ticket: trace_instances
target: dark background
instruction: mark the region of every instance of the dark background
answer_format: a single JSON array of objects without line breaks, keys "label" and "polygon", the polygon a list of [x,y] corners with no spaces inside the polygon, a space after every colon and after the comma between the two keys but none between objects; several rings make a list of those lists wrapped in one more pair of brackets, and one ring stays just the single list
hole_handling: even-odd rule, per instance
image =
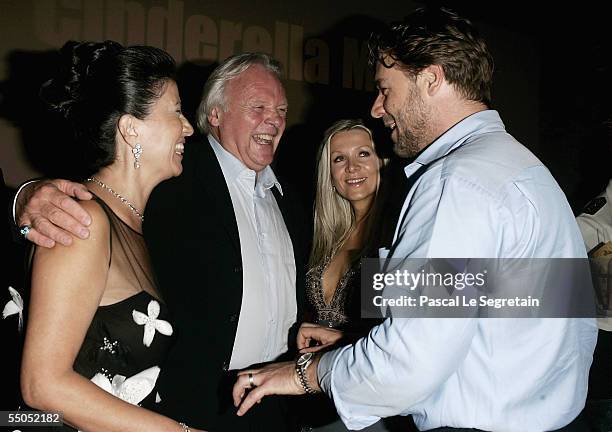
[{"label": "dark background", "polygon": [[[610,116],[612,39],[606,3],[575,2],[566,6],[560,3],[441,1],[475,22],[488,42],[496,61],[492,107],[499,110],[509,132],[533,151],[549,168],[559,183],[576,213],[593,197],[604,190],[610,176],[610,134],[604,123]],[[79,177],[78,161],[73,156],[78,153],[69,143],[56,120],[45,113],[37,97],[39,85],[49,77],[56,61],[55,53],[50,50],[30,50],[16,49],[7,53],[5,78],[0,83],[0,116],[18,130],[22,154],[34,171],[47,176]],[[300,83],[285,80],[293,111],[296,104],[291,98],[299,97],[297,114],[293,114],[278,151],[275,169],[279,175],[294,183],[300,192],[307,208],[311,208],[316,148],[326,127],[339,118],[362,117],[374,130],[375,138],[384,156],[391,156],[389,137],[378,122],[369,118],[370,105],[375,96],[373,92],[344,89],[340,86]],[[409,12],[414,6],[432,2],[405,3],[394,1],[381,1],[364,6],[357,2],[330,3],[318,9],[312,5],[285,6],[305,14],[332,13],[339,18],[323,30],[309,35],[327,41],[331,51],[347,36],[363,39],[382,22]],[[19,341],[16,316],[0,320],[0,332],[6,369],[0,389],[0,410],[14,409],[18,373]],[[0,286],[0,309],[9,299],[7,285],[23,290],[23,248],[9,241],[8,222],[4,231]],[[202,85],[215,64],[181,63],[178,80],[187,115],[192,119],[199,100]],[[2,188],[2,208],[6,208],[17,182],[6,180],[10,187]],[[6,172],[15,161],[0,159],[0,167]],[[331,81],[338,82],[339,78],[333,76],[339,69],[333,69]],[[353,13],[353,10],[375,11],[371,13]],[[403,163],[397,160],[393,166],[400,169]]]}]

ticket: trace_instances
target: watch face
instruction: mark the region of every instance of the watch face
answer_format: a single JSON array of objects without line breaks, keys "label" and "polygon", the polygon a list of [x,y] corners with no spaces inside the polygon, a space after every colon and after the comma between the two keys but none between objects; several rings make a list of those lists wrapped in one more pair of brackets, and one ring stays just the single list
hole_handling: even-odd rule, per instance
[{"label": "watch face", "polygon": [[305,353],[300,356],[297,361],[297,365],[299,366],[303,366],[304,365],[309,361],[310,361],[314,354],[315,353],[310,352],[309,353]]}]

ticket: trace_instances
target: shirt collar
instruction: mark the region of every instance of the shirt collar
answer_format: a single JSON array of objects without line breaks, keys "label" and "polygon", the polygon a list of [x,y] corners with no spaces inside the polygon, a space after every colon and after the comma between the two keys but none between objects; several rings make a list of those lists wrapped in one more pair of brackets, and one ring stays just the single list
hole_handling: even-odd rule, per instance
[{"label": "shirt collar", "polygon": [[464,144],[469,138],[476,134],[500,131],[505,131],[505,127],[497,111],[493,110],[483,110],[475,113],[465,118],[453,126],[427,147],[420,153],[414,161],[405,168],[406,175],[409,176],[420,166],[428,164],[446,155],[453,150]]},{"label": "shirt collar", "polygon": [[283,194],[282,187],[270,166],[266,166],[263,170],[257,173],[247,167],[237,158],[223,147],[212,134],[208,134],[208,140],[218,160],[225,178],[229,182],[233,182],[242,175],[249,177],[255,178],[255,189],[261,196],[265,195],[265,192],[275,186],[282,196]]},{"label": "shirt collar", "polygon": [[283,195],[282,187],[270,166],[266,166],[264,169],[257,174],[256,189],[269,190],[275,186],[281,195]]}]

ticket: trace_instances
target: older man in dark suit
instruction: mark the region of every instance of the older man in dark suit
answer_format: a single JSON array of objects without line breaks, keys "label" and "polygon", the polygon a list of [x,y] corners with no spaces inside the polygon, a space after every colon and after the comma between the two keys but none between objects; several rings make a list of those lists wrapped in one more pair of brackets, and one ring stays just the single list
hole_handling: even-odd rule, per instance
[{"label": "older man in dark suit", "polygon": [[[223,431],[287,431],[295,427],[283,398],[267,400],[248,418],[237,417],[231,401],[231,388],[236,370],[277,359],[288,352],[291,328],[295,328],[303,290],[303,226],[299,223],[302,216],[286,185],[281,185],[270,166],[285,128],[287,101],[280,79],[280,65],[268,56],[260,54],[243,54],[226,59],[209,77],[198,113],[198,126],[207,135],[204,142],[190,142],[185,149],[182,175],[160,185],[152,194],[146,212],[144,231],[163,295],[174,316],[178,338],[160,378],[160,411],[199,428]],[[78,234],[86,217],[77,209],[65,214],[62,209],[76,209],[73,205],[65,206],[65,194],[50,181],[26,188],[19,198],[17,217],[20,225],[31,225],[28,239],[42,245],[50,240],[61,241],[66,231]],[[71,184],[70,188],[79,190],[79,186]]]}]

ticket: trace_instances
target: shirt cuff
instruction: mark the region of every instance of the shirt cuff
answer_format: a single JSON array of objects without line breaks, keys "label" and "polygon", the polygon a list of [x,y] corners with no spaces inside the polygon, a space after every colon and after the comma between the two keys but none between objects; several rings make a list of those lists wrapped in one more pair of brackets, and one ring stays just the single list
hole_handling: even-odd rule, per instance
[{"label": "shirt cuff", "polygon": [[318,364],[317,369],[317,376],[319,381],[319,385],[322,391],[326,394],[331,398],[332,397],[331,390],[331,382],[333,367],[337,357],[342,351],[342,349],[336,349],[336,350],[324,353],[321,357]]},{"label": "shirt cuff", "polygon": [[26,186],[30,184],[39,181],[37,180],[31,180],[22,184],[18,189],[14,197],[12,207],[12,218],[14,225],[17,225],[16,216],[16,205],[18,197],[21,192]]},{"label": "shirt cuff", "polygon": [[363,415],[352,410],[353,407],[349,404],[345,404],[341,399],[340,395],[334,395],[334,387],[332,378],[333,370],[341,355],[352,347],[349,345],[326,353],[321,356],[317,368],[317,372],[319,381],[319,385],[324,393],[332,400],[342,421],[349,430],[360,430],[377,422],[380,418],[375,416]]}]

